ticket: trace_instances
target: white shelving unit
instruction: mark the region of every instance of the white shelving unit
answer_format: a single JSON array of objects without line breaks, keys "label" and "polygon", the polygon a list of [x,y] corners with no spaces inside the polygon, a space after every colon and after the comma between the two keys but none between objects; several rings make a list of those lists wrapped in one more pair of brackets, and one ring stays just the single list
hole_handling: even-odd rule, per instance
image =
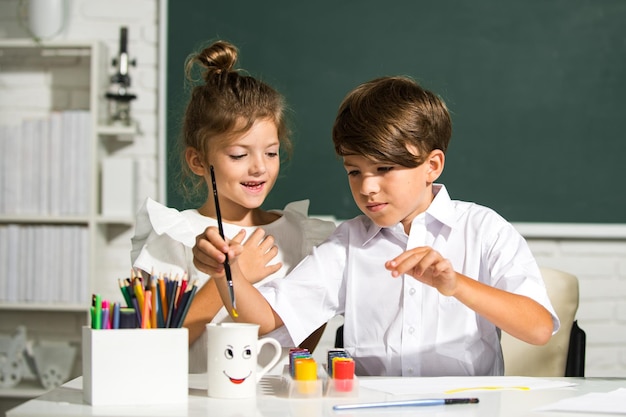
[{"label": "white shelving unit", "polygon": [[[111,61],[106,46],[99,42],[53,42],[41,44],[29,40],[0,40],[0,125],[31,117],[44,117],[53,111],[78,110],[90,111],[89,166],[87,178],[80,193],[88,199],[86,214],[74,215],[40,215],[13,213],[0,213],[0,227],[11,225],[28,226],[75,226],[86,231],[86,277],[76,302],[33,302],[24,300],[10,301],[0,298],[0,333],[9,333],[25,319],[28,323],[28,331],[80,343],[80,327],[88,322],[89,301],[91,294],[101,292],[102,284],[114,278],[100,275],[102,263],[106,261],[100,256],[111,236],[120,230],[126,230],[134,225],[133,215],[112,217],[103,216],[101,210],[101,163],[103,158],[114,155],[117,151],[133,141],[137,126],[113,126],[107,124],[107,100],[104,93],[109,85]],[[30,398],[44,392],[29,382],[7,389],[0,388],[0,398]],[[45,272],[32,267],[35,276],[19,277],[37,283],[47,278]],[[48,91],[40,91],[32,88],[29,82],[30,76],[39,81],[44,80],[41,84],[48,87]],[[24,82],[24,86],[6,85],[4,79],[13,76]],[[6,102],[10,99],[7,89],[14,94],[22,94],[14,105]],[[41,96],[41,102],[28,103],[29,96]],[[72,86],[73,77],[78,79],[76,88]],[[8,284],[0,276],[0,286]],[[68,321],[67,329],[57,329]],[[55,321],[57,315],[63,318]],[[50,321],[56,322],[50,327]],[[40,329],[34,323],[40,323]]]}]

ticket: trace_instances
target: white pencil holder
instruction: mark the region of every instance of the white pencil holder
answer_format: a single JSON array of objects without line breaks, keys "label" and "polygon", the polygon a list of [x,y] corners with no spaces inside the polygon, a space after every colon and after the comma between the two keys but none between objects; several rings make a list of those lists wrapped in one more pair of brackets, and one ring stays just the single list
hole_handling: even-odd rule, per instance
[{"label": "white pencil holder", "polygon": [[188,330],[184,328],[95,330],[88,327],[83,327],[82,334],[83,376],[83,396],[85,401],[92,405],[117,405],[174,404],[188,402]]}]

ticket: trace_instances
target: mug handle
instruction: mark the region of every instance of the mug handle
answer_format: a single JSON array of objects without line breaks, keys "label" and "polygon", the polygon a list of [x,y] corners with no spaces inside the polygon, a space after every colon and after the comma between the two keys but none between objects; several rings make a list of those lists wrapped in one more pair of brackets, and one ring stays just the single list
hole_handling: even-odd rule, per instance
[{"label": "mug handle", "polygon": [[263,376],[279,361],[282,353],[282,348],[280,344],[276,339],[269,337],[265,337],[258,340],[257,349],[257,355],[259,354],[262,348],[266,344],[270,344],[275,348],[275,353],[273,357],[265,367],[256,373],[256,382],[258,383]]}]

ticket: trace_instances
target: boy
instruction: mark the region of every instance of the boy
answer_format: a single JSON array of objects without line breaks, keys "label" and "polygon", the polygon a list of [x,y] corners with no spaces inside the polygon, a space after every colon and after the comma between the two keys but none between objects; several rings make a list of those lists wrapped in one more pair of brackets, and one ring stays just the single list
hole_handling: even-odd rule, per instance
[{"label": "boy", "polygon": [[444,169],[445,155],[451,135],[451,119],[443,101],[407,77],[384,77],[362,84],[346,96],[339,109],[332,133],[336,152],[342,157],[354,200],[364,214],[343,223],[284,279],[270,283],[257,290],[248,283],[237,265],[237,257],[242,251],[243,232],[227,243],[214,228],[197,237],[193,264],[215,278],[225,305],[231,307],[223,265],[225,254],[229,255],[237,303],[238,321],[259,323],[261,335],[285,324],[295,345],[336,314],[344,316],[344,346],[356,360],[358,374],[388,376],[503,375],[504,368],[499,338],[500,329],[528,343],[544,345],[561,325],[548,299],[538,266],[522,236],[506,221],[491,209],[471,203],[451,200],[444,185],[434,183]]}]

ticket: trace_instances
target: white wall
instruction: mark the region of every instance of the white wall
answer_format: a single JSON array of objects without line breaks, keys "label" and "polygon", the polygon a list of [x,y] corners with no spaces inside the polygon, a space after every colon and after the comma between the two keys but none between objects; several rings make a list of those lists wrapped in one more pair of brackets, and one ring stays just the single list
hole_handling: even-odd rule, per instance
[{"label": "white wall", "polygon": [[[139,202],[147,195],[157,197],[157,128],[158,82],[159,2],[155,0],[95,0],[66,0],[68,7],[68,18],[64,30],[50,40],[63,40],[76,41],[99,40],[106,44],[111,58],[116,57],[119,51],[119,35],[121,26],[128,26],[128,52],[131,59],[136,59],[137,65],[129,70],[132,83],[131,88],[138,98],[132,102],[133,117],[139,122],[141,132],[134,144],[125,148],[120,152],[138,157],[140,167]],[[0,0],[0,39],[16,39],[29,37],[18,17],[19,0]],[[111,66],[107,69],[113,74],[116,68]]]},{"label": "white wall", "polygon": [[[159,12],[160,6],[158,0],[69,0],[69,19],[65,28],[54,40],[73,40],[80,41],[99,39],[107,44],[112,58],[118,54],[119,26],[127,26],[129,31],[129,56],[137,60],[137,66],[130,69],[133,92],[139,97],[132,103],[133,117],[139,121],[141,132],[133,144],[120,151],[135,156],[139,161],[139,184],[136,203],[140,204],[147,195],[160,200],[159,163],[159,76]],[[603,239],[601,235],[591,238],[551,238],[531,237],[528,242],[541,265],[562,269],[578,276],[580,280],[581,300],[578,316],[580,325],[587,332],[587,376],[626,376],[626,238],[622,236]],[[112,238],[110,245],[103,255],[110,271],[111,280],[115,281],[121,272],[129,270],[130,231],[122,230],[120,234]],[[0,0],[0,38],[22,38],[27,36],[17,17],[19,0]],[[327,340],[323,346],[328,346]]]},{"label": "white wall", "polygon": [[[159,101],[159,2],[155,0],[67,0],[67,20],[62,32],[48,40],[84,43],[94,40],[102,41],[107,47],[110,59],[118,56],[119,48],[120,26],[128,27],[128,51],[131,59],[135,59],[138,65],[129,69],[132,82],[132,92],[138,96],[131,104],[133,117],[138,123],[140,132],[130,144],[119,148],[116,155],[127,157],[132,157],[137,161],[138,175],[137,191],[135,204],[139,205],[148,195],[159,200],[158,155],[159,118],[157,112]],[[82,313],[59,311],[14,310],[10,309],[0,309],[0,334],[11,334],[19,324],[27,327],[29,340],[64,340],[76,345],[80,342],[80,330],[86,319]],[[20,112],[33,113],[45,111],[50,104],[50,88],[45,77],[40,77],[24,72],[21,79],[12,78],[13,86],[7,86],[0,83],[0,112],[4,119]],[[118,278],[127,276],[130,269],[130,238],[133,232],[133,228],[112,226],[107,229],[108,247],[98,254],[104,277],[110,277],[112,291],[116,290]],[[0,39],[6,40],[27,38],[26,24],[20,16],[20,5],[28,5],[28,0],[0,0]],[[60,104],[62,109],[64,99],[88,103],[85,93],[87,81],[83,75],[74,79],[63,78],[63,90],[66,94]],[[0,415],[9,408],[27,399],[28,394],[16,392],[15,396],[4,394],[0,396]],[[28,85],[28,93],[22,97],[11,95],[11,101],[2,99],[2,90],[16,85]],[[81,375],[80,349],[78,357],[70,376]],[[112,64],[101,70],[113,75],[117,69]],[[119,289],[114,293],[119,296]]]},{"label": "white wall", "polygon": [[[85,41],[98,40],[107,45],[110,67],[102,69],[112,75],[117,71],[117,67],[113,66],[111,60],[119,55],[120,26],[128,27],[128,58],[136,60],[136,66],[129,67],[129,74],[131,78],[131,92],[138,97],[131,102],[132,117],[138,122],[140,132],[129,145],[120,147],[115,154],[120,157],[133,157],[137,162],[137,179],[135,201],[136,208],[148,196],[161,201],[159,193],[158,144],[159,120],[158,116],[159,90],[159,2],[155,0],[95,0],[65,0],[67,5],[67,19],[63,30],[58,35],[42,41]],[[104,274],[111,277],[111,286],[104,285],[105,295],[116,290],[118,277],[127,276],[130,269],[130,238],[133,232],[132,228],[121,227],[117,230],[111,226],[108,250],[100,254],[99,264],[105,268]],[[8,0],[0,0],[0,38],[5,39],[27,38],[26,24],[20,12],[20,3],[28,4],[28,1]]]}]

